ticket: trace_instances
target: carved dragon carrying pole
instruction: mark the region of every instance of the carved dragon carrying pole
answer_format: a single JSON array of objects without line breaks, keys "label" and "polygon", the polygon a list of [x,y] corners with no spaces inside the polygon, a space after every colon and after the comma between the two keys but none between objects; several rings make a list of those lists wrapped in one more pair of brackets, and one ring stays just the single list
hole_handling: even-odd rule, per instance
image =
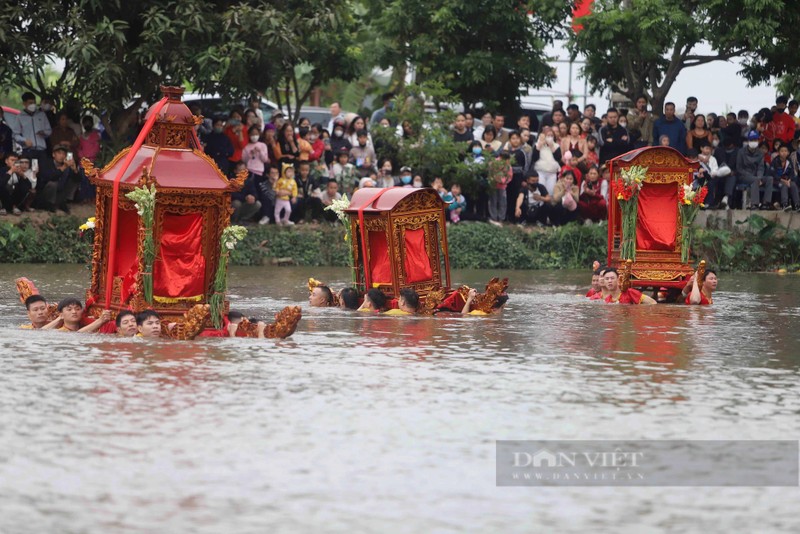
[{"label": "carved dragon carrying pole", "polygon": [[113,290],[113,276],[116,260],[116,250],[119,202],[119,191],[120,183],[125,173],[129,167],[133,158],[142,145],[157,118],[160,111],[170,98],[164,97],[155,105],[150,116],[138,136],[134,144],[130,149],[120,169],[114,179],[110,225],[109,257],[106,280],[105,309],[110,309],[111,301]]},{"label": "carved dragon carrying pole", "polygon": [[696,279],[699,287],[702,287],[702,282],[705,275],[706,267],[706,260],[701,260],[698,265],[696,273]]},{"label": "carved dragon carrying pole", "polygon": [[620,282],[620,290],[625,291],[631,287],[631,283],[632,269],[633,260],[627,259],[625,263],[623,268],[622,279]]}]

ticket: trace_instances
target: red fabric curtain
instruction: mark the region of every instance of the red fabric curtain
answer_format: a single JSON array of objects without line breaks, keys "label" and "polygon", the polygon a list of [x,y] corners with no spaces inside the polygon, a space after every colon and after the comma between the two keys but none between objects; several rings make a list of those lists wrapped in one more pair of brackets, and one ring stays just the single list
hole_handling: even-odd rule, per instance
[{"label": "red fabric curtain", "polygon": [[[123,276],[121,292],[122,302],[126,302],[130,295],[135,282],[138,271],[138,260],[137,256],[138,242],[138,227],[139,219],[136,211],[119,209],[118,214],[118,229],[116,245],[116,257],[113,276]],[[106,232],[111,226],[105,226]]]},{"label": "red fabric curtain", "polygon": [[404,232],[405,248],[405,256],[404,260],[405,274],[405,282],[410,283],[431,280],[433,275],[429,257],[426,250],[424,229],[420,228],[415,230],[407,230]]},{"label": "red fabric curtain", "polygon": [[391,284],[392,280],[391,267],[389,258],[388,245],[385,232],[379,231],[369,231],[369,265],[372,283]]},{"label": "red fabric curtain", "polygon": [[676,245],[676,236],[678,221],[678,190],[675,183],[665,184],[658,184],[646,183],[639,192],[636,248],[643,250],[664,250],[673,251]]},{"label": "red fabric curtain", "polygon": [[200,213],[183,215],[164,213],[159,251],[154,266],[154,297],[183,298],[199,296],[205,294],[205,273],[206,261],[202,253],[202,239],[203,217]]}]

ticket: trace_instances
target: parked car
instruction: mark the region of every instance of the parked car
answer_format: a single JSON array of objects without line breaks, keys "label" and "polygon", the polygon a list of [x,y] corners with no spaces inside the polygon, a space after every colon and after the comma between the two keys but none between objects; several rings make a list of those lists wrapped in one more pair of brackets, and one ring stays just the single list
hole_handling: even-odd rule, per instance
[{"label": "parked car", "polygon": [[520,101],[520,107],[522,111],[531,116],[535,116],[537,124],[541,125],[542,119],[544,115],[552,110],[552,107],[547,105],[534,102],[526,102],[524,98]]},{"label": "parked car", "polygon": [[[249,105],[249,98],[231,100],[227,100],[216,94],[185,93],[182,99],[187,106],[200,105],[202,116],[213,119],[219,117],[226,119],[234,107],[239,106],[246,109]],[[278,109],[276,104],[268,100],[261,98],[260,107],[264,116],[264,121],[269,121],[274,111]]]},{"label": "parked car", "polygon": [[[312,106],[303,106],[300,111],[299,115],[295,117],[293,122],[297,124],[300,118],[308,118],[312,125],[316,123],[322,124],[323,128],[327,129],[330,121],[331,120],[330,109],[326,107]],[[285,109],[281,111],[288,117],[287,111]]]}]

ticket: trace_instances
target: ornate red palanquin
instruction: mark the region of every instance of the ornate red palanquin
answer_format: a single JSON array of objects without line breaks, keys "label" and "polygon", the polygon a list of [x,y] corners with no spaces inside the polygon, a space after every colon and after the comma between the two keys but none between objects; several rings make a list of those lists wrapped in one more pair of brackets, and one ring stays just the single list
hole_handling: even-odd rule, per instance
[{"label": "ornate red palanquin", "polygon": [[[180,87],[162,87],[162,91],[168,99],[120,182],[118,221],[114,269],[111,280],[107,279],[111,243],[110,228],[114,182],[131,148],[123,149],[103,170],[98,170],[86,159],[82,164],[91,182],[97,186],[95,230],[91,286],[87,292],[88,312],[95,317],[106,307],[105,296],[107,284],[113,284],[110,307],[113,312],[129,308],[136,312],[149,308],[155,309],[168,321],[183,322],[185,312],[195,305],[208,303],[213,291],[213,281],[220,258],[220,236],[231,220],[230,193],[241,189],[246,176],[245,172],[231,181],[222,173],[213,160],[202,151],[193,127],[203,118],[193,116],[181,99],[184,89]],[[133,202],[124,196],[138,186],[154,184],[157,190],[153,234],[156,252],[153,268],[153,304],[144,300],[141,275],[145,268],[143,254],[145,230]]]},{"label": "ornate red palanquin", "polygon": [[681,261],[681,240],[682,220],[679,207],[679,192],[684,185],[692,183],[695,171],[700,167],[697,161],[688,159],[671,147],[646,147],[632,151],[610,160],[611,181],[609,199],[608,242],[608,265],[622,268],[627,258],[620,258],[621,228],[621,212],[614,183],[620,178],[620,170],[635,166],[647,167],[648,171],[638,198],[638,214],[636,240],[636,258],[631,267],[631,285],[640,288],[682,288],[694,270],[690,265]]},{"label": "ornate red palanquin", "polygon": [[446,231],[445,204],[436,191],[430,188],[412,188],[396,187],[386,189],[366,188],[356,191],[346,212],[350,215],[351,245],[356,285],[366,290],[375,287],[380,288],[389,298],[396,298],[401,288],[410,287],[417,291],[423,300],[431,291],[450,290],[450,273]]}]

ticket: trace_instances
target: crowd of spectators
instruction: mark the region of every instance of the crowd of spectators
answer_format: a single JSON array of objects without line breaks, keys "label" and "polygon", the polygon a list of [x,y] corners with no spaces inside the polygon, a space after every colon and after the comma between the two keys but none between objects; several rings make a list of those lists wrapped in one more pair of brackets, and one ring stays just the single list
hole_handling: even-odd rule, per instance
[{"label": "crowd of spectators", "polygon": [[54,212],[58,209],[70,213],[69,203],[93,196],[93,191],[77,163],[83,157],[95,161],[101,149],[100,133],[94,128],[94,119],[90,116],[84,116],[79,124],[74,122],[66,111],[56,112],[51,99],[43,97],[37,105],[35,96],[27,91],[22,96],[22,110],[11,123],[13,127],[5,120],[4,111],[0,108],[0,199],[0,215],[14,214],[41,209]]},{"label": "crowd of spectators", "polygon": [[[345,115],[338,103],[332,103],[330,120],[323,124],[301,117],[293,124],[278,110],[266,122],[256,98],[246,107],[234,107],[226,117],[207,118],[196,127],[204,149],[225,174],[232,175],[247,172],[244,189],[233,196],[233,222],[290,225],[308,222],[336,221],[334,213],[323,209],[334,201],[363,187],[434,187],[447,203],[450,223],[473,220],[497,224],[560,225],[575,221],[588,224],[606,219],[609,196],[608,161],[635,148],[656,145],[669,146],[700,163],[694,186],[709,186],[704,209],[742,208],[800,210],[798,144],[800,133],[799,102],[779,96],[774,107],[761,109],[751,117],[746,110],[728,114],[700,113],[696,97],[687,98],[684,112],[677,114],[675,103],[667,102],[661,114],[648,109],[648,100],[641,96],[630,109],[611,108],[600,117],[591,103],[581,111],[579,106],[555,100],[551,111],[539,117],[522,112],[511,127],[503,114],[485,111],[458,113],[451,127],[453,141],[463,145],[463,163],[476,169],[472,187],[415,172],[406,163],[387,156],[379,138],[373,139],[374,128],[394,130],[401,142],[412,134],[410,123],[392,124],[393,94],[387,93],[371,116]],[[0,147],[4,165],[0,172],[0,215],[40,209],[69,211],[68,203],[90,198],[94,195],[76,161],[85,156],[94,161],[100,152],[101,138],[90,115],[75,123],[66,112],[56,113],[51,100],[45,98],[37,105],[34,95],[27,92],[13,129],[0,119]]]}]

